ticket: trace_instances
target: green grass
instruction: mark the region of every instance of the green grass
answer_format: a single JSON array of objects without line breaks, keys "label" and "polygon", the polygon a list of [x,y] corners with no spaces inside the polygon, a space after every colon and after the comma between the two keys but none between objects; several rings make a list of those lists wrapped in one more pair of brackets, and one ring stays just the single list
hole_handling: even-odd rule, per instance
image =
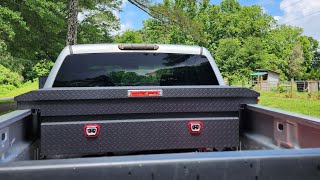
[{"label": "green grass", "polygon": [[9,89],[5,86],[0,86],[0,98],[11,97],[19,95],[30,91],[38,89],[38,81],[34,81],[34,82],[29,81],[23,84],[19,87],[18,88],[14,87],[10,87],[10,89]]},{"label": "green grass", "polygon": [[290,98],[291,94],[284,93],[282,94],[277,93],[273,92],[261,92],[260,103],[258,104],[289,111],[303,114],[311,116],[320,117],[320,93],[315,93],[311,94],[305,93],[293,93],[292,98]]},{"label": "green grass", "polygon": [[4,112],[0,112],[0,116],[11,112],[13,111],[6,111]]},{"label": "green grass", "polygon": [[14,100],[0,100],[0,105],[3,104],[5,104],[14,102]]}]

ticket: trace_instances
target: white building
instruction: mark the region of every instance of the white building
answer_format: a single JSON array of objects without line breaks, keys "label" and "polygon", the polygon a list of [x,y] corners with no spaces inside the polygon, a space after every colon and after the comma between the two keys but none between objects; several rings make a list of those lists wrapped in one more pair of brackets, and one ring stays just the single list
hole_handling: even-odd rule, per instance
[{"label": "white building", "polygon": [[273,87],[275,87],[278,85],[279,81],[280,73],[277,72],[272,70],[264,69],[256,69],[256,72],[251,74],[250,75],[255,79],[253,80],[257,82],[256,83],[260,88],[262,90],[269,90]]}]

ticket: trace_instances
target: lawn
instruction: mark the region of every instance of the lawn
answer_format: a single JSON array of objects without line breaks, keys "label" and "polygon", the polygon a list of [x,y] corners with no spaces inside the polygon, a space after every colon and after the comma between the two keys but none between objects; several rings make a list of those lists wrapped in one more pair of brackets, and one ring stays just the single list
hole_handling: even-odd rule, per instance
[{"label": "lawn", "polygon": [[320,93],[315,93],[311,94],[305,93],[294,93],[290,99],[291,94],[284,93],[266,92],[261,92],[260,103],[258,104],[289,111],[303,114],[311,116],[320,117]]},{"label": "lawn", "polygon": [[[302,93],[298,93],[296,92],[291,95],[290,93],[265,92],[261,92],[260,103],[258,104],[267,106],[284,110],[290,111],[307,115],[311,116],[320,117],[320,93],[307,94],[306,92]],[[34,90],[38,88],[38,82],[36,81],[34,82],[30,82],[26,83],[22,86],[11,91],[7,91],[5,94],[0,94],[0,98],[7,97],[11,97],[28,92]],[[7,100],[5,101],[0,101],[0,104],[14,102],[11,100]],[[0,115],[2,114],[4,113],[0,113]]]},{"label": "lawn", "polygon": [[37,80],[33,82],[29,81],[20,86],[21,87],[10,89],[6,89],[6,87],[4,86],[0,86],[0,98],[13,97],[30,91],[38,89],[38,82]]},{"label": "lawn", "polygon": [[[0,86],[0,99],[3,98],[8,98],[16,96],[33,90],[38,89],[38,82],[37,80],[33,82],[29,81],[25,83],[18,87],[10,86]],[[10,111],[3,110],[8,108],[1,108],[1,106],[6,106],[5,104],[11,103],[15,101],[13,100],[0,100],[0,116],[7,113],[12,112]]]}]

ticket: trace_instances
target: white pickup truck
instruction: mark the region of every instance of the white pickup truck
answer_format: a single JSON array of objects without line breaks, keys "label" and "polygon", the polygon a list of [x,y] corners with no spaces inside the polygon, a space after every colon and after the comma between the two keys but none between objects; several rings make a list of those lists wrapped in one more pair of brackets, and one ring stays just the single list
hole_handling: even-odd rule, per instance
[{"label": "white pickup truck", "polygon": [[172,45],[123,44],[102,44],[98,45],[76,45],[66,47],[59,56],[45,83],[44,88],[15,97],[19,110],[0,116],[0,179],[95,179],[227,179],[320,179],[320,119],[264,107],[257,104],[259,93],[246,88],[225,86],[221,75],[210,53],[204,47]]}]

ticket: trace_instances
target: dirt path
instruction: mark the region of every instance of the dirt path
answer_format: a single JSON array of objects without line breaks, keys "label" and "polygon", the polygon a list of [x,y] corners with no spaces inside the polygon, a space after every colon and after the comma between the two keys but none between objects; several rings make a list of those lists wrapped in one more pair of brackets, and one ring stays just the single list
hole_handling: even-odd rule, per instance
[{"label": "dirt path", "polygon": [[6,112],[15,110],[17,107],[17,106],[16,102],[12,102],[8,103],[0,104],[0,114],[2,114]]}]

